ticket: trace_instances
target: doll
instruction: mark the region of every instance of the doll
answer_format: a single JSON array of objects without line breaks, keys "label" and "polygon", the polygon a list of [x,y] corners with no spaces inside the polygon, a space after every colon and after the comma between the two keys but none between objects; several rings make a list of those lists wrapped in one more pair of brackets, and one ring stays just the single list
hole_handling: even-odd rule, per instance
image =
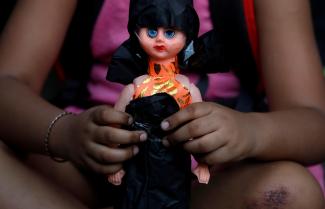
[{"label": "doll", "polygon": [[[177,65],[177,55],[181,50],[184,47],[186,38],[184,33],[178,30],[160,27],[158,28],[142,28],[138,31],[137,36],[141,46],[148,55],[149,61],[148,74],[140,76],[134,79],[133,83],[126,86],[122,92],[119,99],[115,105],[116,110],[125,111],[126,106],[131,100],[164,92],[172,96],[176,101],[180,108],[184,108],[193,102],[198,102],[202,101],[201,94],[195,85],[191,83],[188,78],[180,74]],[[207,166],[203,165],[197,165],[192,172],[197,176],[200,183],[208,183],[209,179],[209,172]],[[112,184],[119,185],[124,174],[123,169],[117,173],[108,177],[108,179]]]},{"label": "doll", "polygon": [[[194,102],[202,101],[200,93],[196,86],[190,83],[189,78],[178,73],[185,66],[193,45],[193,40],[197,37],[199,24],[198,18],[190,0],[130,0],[130,13],[128,27],[130,37],[114,54],[110,65],[107,79],[127,84],[115,106],[116,110],[125,111],[133,116],[134,121],[130,128],[132,130],[146,130],[149,139],[139,145],[140,150],[137,156],[125,163],[124,168],[116,173],[108,176],[108,180],[113,184],[118,185],[122,183],[123,198],[115,208],[189,208],[189,203],[191,178],[190,174],[191,166],[191,156],[179,147],[173,148],[167,148],[162,145],[162,139],[166,134],[160,128],[160,124],[163,119]],[[207,165],[198,164],[192,171],[201,183],[208,183],[210,175]]]}]

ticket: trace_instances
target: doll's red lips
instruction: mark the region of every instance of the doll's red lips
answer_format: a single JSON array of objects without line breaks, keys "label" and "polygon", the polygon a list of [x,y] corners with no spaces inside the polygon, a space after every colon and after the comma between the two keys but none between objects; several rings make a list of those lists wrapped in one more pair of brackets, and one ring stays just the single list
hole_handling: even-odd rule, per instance
[{"label": "doll's red lips", "polygon": [[165,51],[166,49],[166,47],[164,46],[154,46],[155,49],[159,51]]}]

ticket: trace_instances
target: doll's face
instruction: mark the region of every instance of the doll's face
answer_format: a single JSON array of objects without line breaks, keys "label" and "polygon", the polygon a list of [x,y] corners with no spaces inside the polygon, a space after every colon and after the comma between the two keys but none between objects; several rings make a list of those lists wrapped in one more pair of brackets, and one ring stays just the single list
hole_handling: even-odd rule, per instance
[{"label": "doll's face", "polygon": [[140,45],[147,54],[152,61],[161,62],[174,61],[177,55],[183,48],[185,44],[186,38],[184,33],[178,30],[170,29],[160,27],[158,28],[141,28],[138,33]]}]

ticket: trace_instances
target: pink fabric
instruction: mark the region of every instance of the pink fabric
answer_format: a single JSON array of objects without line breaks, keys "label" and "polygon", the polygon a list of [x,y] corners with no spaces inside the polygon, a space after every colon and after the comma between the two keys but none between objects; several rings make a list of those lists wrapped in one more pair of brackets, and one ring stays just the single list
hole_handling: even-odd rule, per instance
[{"label": "pink fabric", "polygon": [[85,110],[76,106],[69,106],[65,108],[65,111],[70,112],[76,114],[77,114],[81,113]]},{"label": "pink fabric", "polygon": [[206,0],[194,0],[193,3],[194,7],[198,14],[200,22],[199,36],[213,28],[212,22],[210,17],[209,6],[209,2]]},{"label": "pink fabric", "polygon": [[316,164],[318,165],[310,166],[309,165],[308,169],[313,175],[319,183],[323,192],[324,196],[325,195],[324,176],[324,171],[321,164]]},{"label": "pink fabric", "polygon": [[237,96],[240,88],[239,81],[237,77],[231,72],[227,73],[220,73],[210,74],[208,75],[209,83],[209,88],[207,89],[206,98],[233,98]]},{"label": "pink fabric", "polygon": [[105,79],[106,77],[107,69],[107,65],[103,64],[98,64],[94,65],[90,75],[92,79],[91,80],[88,84],[88,89],[90,93],[90,100],[100,103],[106,103],[104,104],[114,105],[118,98],[120,93],[123,89],[123,85],[116,83],[110,82]]},{"label": "pink fabric", "polygon": [[91,46],[93,55],[96,59],[101,61],[107,64],[112,53],[120,46],[122,42],[126,40],[129,36],[127,29],[128,16],[129,0],[108,0],[104,2],[102,8],[95,25],[91,42]]},{"label": "pink fabric", "polygon": [[91,47],[93,56],[98,63],[93,66],[90,76],[90,81],[88,85],[88,89],[90,94],[90,99],[97,102],[113,105],[117,99],[123,87],[121,84],[113,83],[105,80],[110,57],[116,48],[120,46],[122,42],[128,39],[129,35],[127,30],[128,14],[129,0],[111,0],[109,1],[104,1],[102,8],[95,25],[91,42]]}]

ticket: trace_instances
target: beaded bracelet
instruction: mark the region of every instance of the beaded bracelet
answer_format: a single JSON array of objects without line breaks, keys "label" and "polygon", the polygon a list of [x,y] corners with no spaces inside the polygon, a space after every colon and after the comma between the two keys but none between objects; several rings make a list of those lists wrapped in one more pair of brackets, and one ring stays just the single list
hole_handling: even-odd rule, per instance
[{"label": "beaded bracelet", "polygon": [[64,159],[63,158],[55,157],[52,152],[49,145],[49,141],[50,135],[52,131],[53,128],[58,120],[65,116],[72,114],[73,113],[69,112],[64,111],[58,115],[53,119],[48,127],[46,135],[44,139],[44,143],[45,149],[46,154],[53,160],[57,162],[64,162],[68,161]]}]

